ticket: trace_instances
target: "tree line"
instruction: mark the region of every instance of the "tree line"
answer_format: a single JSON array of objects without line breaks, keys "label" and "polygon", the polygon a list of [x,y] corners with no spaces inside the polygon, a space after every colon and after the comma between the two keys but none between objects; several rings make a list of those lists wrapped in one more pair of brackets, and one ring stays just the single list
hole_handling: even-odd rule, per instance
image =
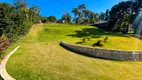
[{"label": "tree line", "polygon": [[[108,21],[110,22],[110,26],[108,28],[109,30],[114,31],[119,31],[117,32],[123,31],[127,31],[129,27],[133,24],[133,27],[135,31],[136,32],[139,25],[142,19],[142,13],[140,13],[142,9],[142,0],[133,0],[123,1],[113,6],[110,10],[106,10],[106,12],[105,13],[101,12],[102,13],[96,13],[86,8],[85,4],[77,5],[79,6],[74,8],[70,11],[74,14],[73,18],[69,13],[65,13],[62,15],[60,20],[57,20],[55,16],[51,16],[47,17],[40,16],[40,9],[38,6],[34,5],[32,7],[28,7],[26,0],[14,0],[14,2],[13,4],[5,3],[0,2],[0,36],[1,38],[5,38],[11,41],[14,41],[20,37],[18,36],[22,36],[26,34],[29,30],[32,25],[37,23],[41,20],[43,22],[57,22],[79,24],[92,24],[101,20]],[[134,25],[133,23],[136,18],[137,18],[137,20]]]},{"label": "tree line", "polygon": [[[94,24],[94,23],[102,20],[103,21],[109,21],[110,23],[110,24],[108,28],[111,31],[119,32],[122,31],[128,31],[129,28],[132,27],[132,23],[133,24],[133,27],[135,32],[137,31],[137,27],[140,22],[141,17],[135,25],[133,23],[136,18],[139,14],[140,11],[142,7],[142,0],[127,0],[129,1],[124,1],[120,2],[112,7],[110,10],[106,10],[106,12],[96,13],[86,8],[85,4],[78,5],[78,7],[73,8],[71,12],[74,14],[73,18],[69,13],[64,13],[61,18],[62,19],[57,20],[55,16],[43,17],[42,18],[43,21],[46,22],[62,22],[64,19],[64,23],[82,24]],[[138,16],[140,17],[142,16]]]},{"label": "tree line", "polygon": [[68,13],[63,13],[63,16],[62,14],[61,19],[57,20],[55,16],[44,17],[42,16],[41,18],[42,22],[60,22],[64,21],[64,23],[68,23],[79,24],[90,24],[96,22],[100,20],[108,20],[109,16],[108,17],[109,13],[108,14],[109,10],[105,10],[107,11],[104,13],[103,12],[99,13],[95,13],[92,11],[87,9],[85,5],[86,4],[80,4],[82,5],[78,5],[78,7],[72,9],[72,11],[71,11],[74,15],[74,17],[73,17]]},{"label": "tree line", "polygon": [[[126,31],[124,30],[128,31],[129,28],[132,27],[134,28],[134,32],[136,33],[137,29],[139,23],[136,24],[138,25],[134,25],[133,22],[134,22],[136,18],[139,14],[141,12],[142,6],[142,0],[127,0],[129,1],[124,1],[117,4],[112,7],[109,13],[110,15],[110,19],[108,19],[112,22],[111,23],[110,29],[113,31]],[[138,22],[142,21],[140,20],[140,19],[136,21]],[[141,17],[142,19],[142,16],[138,16]]]},{"label": "tree line", "polygon": [[25,35],[29,30],[32,25],[38,23],[40,19],[39,14],[40,16],[40,10],[38,6],[34,5],[33,6],[29,8],[27,3],[26,0],[14,0],[14,4],[4,3],[1,2],[0,5],[0,37],[3,38],[7,39],[12,42],[16,41],[19,37]]}]

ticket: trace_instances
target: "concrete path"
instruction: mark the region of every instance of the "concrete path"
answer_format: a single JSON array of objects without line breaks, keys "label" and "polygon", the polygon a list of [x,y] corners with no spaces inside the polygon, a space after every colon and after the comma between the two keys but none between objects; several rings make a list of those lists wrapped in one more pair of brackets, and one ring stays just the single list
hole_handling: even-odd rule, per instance
[{"label": "concrete path", "polygon": [[16,80],[13,78],[7,73],[6,68],[6,64],[11,55],[21,46],[18,46],[13,50],[5,57],[1,63],[0,67],[0,71],[1,77],[5,80]]}]

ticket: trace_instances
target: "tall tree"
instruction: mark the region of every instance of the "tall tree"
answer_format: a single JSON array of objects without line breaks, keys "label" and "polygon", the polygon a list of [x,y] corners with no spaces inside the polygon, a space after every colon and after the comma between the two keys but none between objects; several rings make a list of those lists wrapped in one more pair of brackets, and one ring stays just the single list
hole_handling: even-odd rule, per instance
[{"label": "tall tree", "polygon": [[[0,38],[3,35],[11,41],[15,41],[18,37],[24,35],[28,32],[30,28],[33,23],[30,19],[31,19],[31,15],[34,14],[34,10],[31,10],[28,8],[26,0],[14,0],[14,5],[6,3],[0,3]],[[36,20],[38,19],[37,16],[38,16],[36,12],[36,17],[33,18]]]},{"label": "tall tree", "polygon": [[71,22],[71,18],[72,18],[69,13],[64,13],[66,14],[63,14],[61,19],[66,21],[64,22],[66,23],[70,23]]},{"label": "tall tree", "polygon": [[108,21],[109,19],[109,10],[107,9],[105,13],[105,19],[104,20]]},{"label": "tall tree", "polygon": [[76,24],[81,24],[82,21],[83,23],[83,19],[82,16],[83,18],[83,13],[82,12],[78,12],[78,17],[76,19]]},{"label": "tall tree", "polygon": [[[12,25],[13,27],[14,21],[11,20],[14,19],[15,15],[14,12],[15,14],[15,10],[14,6],[10,5],[12,4],[4,3],[0,3],[0,37],[2,34],[6,34],[7,31],[8,33],[8,31],[11,27]],[[9,30],[9,32],[10,32],[10,31]]]},{"label": "tall tree", "polygon": [[25,7],[22,7],[21,9],[21,13],[22,11],[24,15],[26,20],[28,21],[29,19],[29,8]]},{"label": "tall tree", "polygon": [[[119,20],[122,20],[124,17],[124,15],[127,15],[125,14],[133,16],[134,14],[133,10],[132,9],[133,1],[127,1],[123,2],[125,1],[121,2],[120,3],[113,6],[109,13],[110,15],[110,19],[112,22],[110,27],[112,30],[116,29],[116,31],[122,31],[122,29],[120,28],[118,28],[118,26],[121,27],[121,23],[122,24],[124,23]],[[129,20],[128,19],[127,17],[127,20],[129,21],[131,21],[132,23],[132,17],[130,17]],[[124,21],[126,21],[126,23],[127,23],[126,18]],[[128,22],[128,24],[129,23],[131,22]]]},{"label": "tall tree", "polygon": [[82,4],[78,6],[78,9],[81,11],[86,10],[86,8],[85,4]]},{"label": "tall tree", "polygon": [[92,24],[94,24],[95,20],[95,13],[94,12],[90,12],[90,17],[89,17],[91,25]]},{"label": "tall tree", "polygon": [[101,20],[105,20],[105,13],[101,12],[99,15],[99,19]]},{"label": "tall tree", "polygon": [[83,10],[83,13],[85,18],[89,18],[90,16],[91,11],[87,10]]},{"label": "tall tree", "polygon": [[17,10],[19,10],[24,7],[27,7],[27,3],[26,0],[14,0],[14,4]]},{"label": "tall tree", "polygon": [[73,15],[74,13],[74,18],[73,20],[76,24],[76,20],[78,15],[79,10],[78,12],[78,8],[73,8],[72,11]]},{"label": "tall tree", "polygon": [[34,5],[29,9],[29,11],[31,22],[35,23],[39,22],[40,10],[40,8],[38,6]]},{"label": "tall tree", "polygon": [[48,18],[49,22],[57,22],[57,20],[55,16],[49,16]]},{"label": "tall tree", "polygon": [[73,15],[74,13],[75,19],[78,15],[78,11],[79,13],[78,8],[73,8],[72,11]]},{"label": "tall tree", "polygon": [[83,4],[79,5],[77,8],[73,8],[72,11],[73,15],[74,13],[75,18],[74,19],[75,23],[79,24],[82,23],[83,19],[84,16],[83,11],[87,9],[86,8],[85,4]]}]

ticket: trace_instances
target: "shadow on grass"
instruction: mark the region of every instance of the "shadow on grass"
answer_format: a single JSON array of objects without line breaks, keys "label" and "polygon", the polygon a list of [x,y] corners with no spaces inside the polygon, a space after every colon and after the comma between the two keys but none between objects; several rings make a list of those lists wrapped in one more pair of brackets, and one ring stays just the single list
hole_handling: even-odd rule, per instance
[{"label": "shadow on grass", "polygon": [[84,42],[76,42],[76,44],[82,44]]},{"label": "shadow on grass", "polygon": [[[61,43],[59,45],[64,48],[70,51],[83,56],[91,58],[95,58],[107,60],[120,61],[120,60],[109,59],[100,57],[97,57],[84,53],[74,50],[65,46]],[[123,62],[123,61],[122,60],[122,62]]]},{"label": "shadow on grass", "polygon": [[105,32],[104,30],[96,28],[83,28],[82,30],[78,30],[74,31],[77,33],[68,35],[67,36],[77,37],[78,38],[88,37],[95,38],[99,38],[103,36],[115,36],[124,37],[131,38],[129,37],[134,37],[134,35],[130,33],[128,34],[123,34],[120,32],[115,33],[117,32]]}]

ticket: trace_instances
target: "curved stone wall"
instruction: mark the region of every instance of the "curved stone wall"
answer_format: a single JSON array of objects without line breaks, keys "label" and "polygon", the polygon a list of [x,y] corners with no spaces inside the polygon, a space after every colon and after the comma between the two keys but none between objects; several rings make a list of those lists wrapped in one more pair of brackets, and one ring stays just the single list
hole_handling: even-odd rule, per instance
[{"label": "curved stone wall", "polygon": [[107,59],[117,60],[130,61],[142,61],[142,51],[133,51],[119,50],[111,50],[107,49],[93,48],[86,47],[74,45],[61,42],[61,45],[69,49],[77,52],[84,55],[88,55],[93,57],[97,57]]}]

